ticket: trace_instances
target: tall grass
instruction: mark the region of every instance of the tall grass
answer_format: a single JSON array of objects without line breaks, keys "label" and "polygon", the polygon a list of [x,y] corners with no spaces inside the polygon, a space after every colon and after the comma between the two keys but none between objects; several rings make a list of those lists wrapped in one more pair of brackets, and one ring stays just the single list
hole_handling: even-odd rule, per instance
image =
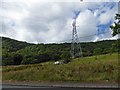
[{"label": "tall grass", "polygon": [[4,80],[17,81],[29,81],[46,82],[117,82],[118,80],[118,67],[119,69],[118,62],[118,54],[114,54],[110,55],[109,54],[105,55],[100,55],[96,61],[95,56],[83,58],[78,58],[73,60],[69,63],[68,64],[54,65],[53,62],[44,63],[32,65],[28,65],[12,66],[4,66],[3,69],[2,74],[3,72],[3,82]]}]

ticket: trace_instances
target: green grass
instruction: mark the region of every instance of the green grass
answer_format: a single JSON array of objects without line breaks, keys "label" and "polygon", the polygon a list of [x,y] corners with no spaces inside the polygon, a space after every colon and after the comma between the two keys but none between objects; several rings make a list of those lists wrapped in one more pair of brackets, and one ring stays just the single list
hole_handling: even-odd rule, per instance
[{"label": "green grass", "polygon": [[2,77],[3,81],[24,81],[41,82],[117,82],[118,80],[118,67],[119,69],[118,62],[118,54],[111,54],[113,55],[106,54],[108,55],[103,55],[97,56],[98,58],[96,61],[95,56],[88,57],[84,58],[80,58],[72,60],[70,63],[67,64],[57,65],[52,64],[55,62],[49,62],[38,64],[33,65],[29,65],[11,66],[4,66],[2,70]]}]

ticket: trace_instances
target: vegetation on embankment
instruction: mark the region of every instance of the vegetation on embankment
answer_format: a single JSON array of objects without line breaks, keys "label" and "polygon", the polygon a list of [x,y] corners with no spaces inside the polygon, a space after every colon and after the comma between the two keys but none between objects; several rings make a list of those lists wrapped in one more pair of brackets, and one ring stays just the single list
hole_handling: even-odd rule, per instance
[{"label": "vegetation on embankment", "polygon": [[42,64],[28,65],[10,66],[3,66],[2,72],[3,76],[2,74],[3,81],[17,81],[40,82],[117,82],[118,80],[118,67],[119,69],[118,62],[118,54],[114,54],[110,55],[111,54],[107,54],[105,55],[101,55],[97,56],[97,60],[95,56],[88,57],[84,58],[78,58],[73,60],[67,64],[55,65],[54,65],[53,61],[49,62],[41,63]]}]

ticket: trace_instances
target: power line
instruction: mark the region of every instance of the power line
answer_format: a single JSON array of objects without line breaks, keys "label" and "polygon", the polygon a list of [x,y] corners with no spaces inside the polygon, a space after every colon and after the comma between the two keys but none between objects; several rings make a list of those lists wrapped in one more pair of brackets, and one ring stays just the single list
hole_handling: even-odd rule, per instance
[{"label": "power line", "polygon": [[[78,37],[78,39],[83,38],[94,36],[98,35],[102,35],[107,33],[111,33],[107,31],[106,32],[98,34],[93,34],[81,37]],[[56,41],[59,42],[64,42],[71,41],[71,39],[66,39],[68,40]]]}]

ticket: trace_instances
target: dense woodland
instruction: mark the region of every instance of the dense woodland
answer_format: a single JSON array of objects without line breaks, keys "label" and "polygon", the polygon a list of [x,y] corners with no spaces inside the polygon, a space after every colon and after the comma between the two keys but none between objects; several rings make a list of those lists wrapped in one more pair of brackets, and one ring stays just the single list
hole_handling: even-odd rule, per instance
[{"label": "dense woodland", "polygon": [[[2,65],[12,65],[29,64],[34,64],[48,61],[52,61],[63,60],[67,61],[70,60],[70,55],[71,43],[53,44],[32,44],[25,42],[23,42],[15,40],[9,38],[1,37],[0,38],[2,38]],[[117,52],[118,52],[118,48],[120,44],[117,44],[120,42],[120,38],[119,40],[108,40],[104,41],[94,42],[81,43],[81,45],[83,53],[83,57],[91,56],[95,55],[106,54],[110,53],[111,54]]]}]

